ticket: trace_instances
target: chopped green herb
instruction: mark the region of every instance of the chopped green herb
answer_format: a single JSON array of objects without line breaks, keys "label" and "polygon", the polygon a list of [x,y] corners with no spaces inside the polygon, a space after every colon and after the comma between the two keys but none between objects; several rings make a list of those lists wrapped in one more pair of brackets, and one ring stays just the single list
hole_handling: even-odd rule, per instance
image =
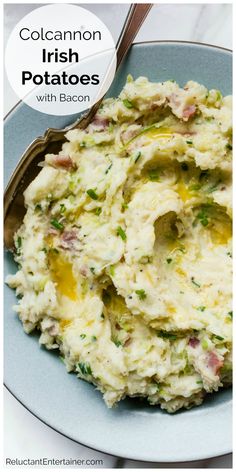
[{"label": "chopped green herb", "polygon": [[86,147],[86,144],[83,140],[80,144],[80,147],[83,147],[81,148]]},{"label": "chopped green herb", "polygon": [[101,207],[97,207],[95,210],[95,215],[98,216],[101,214],[102,210],[102,208]]},{"label": "chopped green herb", "polygon": [[53,247],[52,246],[49,250],[55,253],[55,254],[59,254],[59,250],[57,248]]},{"label": "chopped green herb", "polygon": [[142,300],[146,299],[147,295],[144,289],[138,289],[140,290],[136,290],[135,292],[138,296],[140,300]]},{"label": "chopped green herb", "polygon": [[66,208],[64,204],[60,204],[60,213],[64,213],[65,212]]},{"label": "chopped green herb", "polygon": [[19,236],[18,235],[16,242],[16,245],[18,252],[22,246],[22,238]]},{"label": "chopped green herb", "polygon": [[70,195],[69,197],[69,201],[72,205],[73,204],[75,200],[75,196],[74,195]]},{"label": "chopped green herb", "polygon": [[191,277],[191,281],[193,284],[199,288],[202,286],[197,282],[196,282],[194,277]]},{"label": "chopped green herb", "polygon": [[108,167],[105,172],[105,174],[109,174],[108,173],[111,168],[113,164],[111,163]]},{"label": "chopped green herb", "polygon": [[181,165],[182,170],[184,171],[188,171],[189,168],[187,163],[183,162]]},{"label": "chopped green herb", "polygon": [[36,204],[35,209],[35,210],[42,211],[42,208],[40,204]]},{"label": "chopped green herb", "polygon": [[220,182],[218,182],[218,183],[210,187],[209,188],[207,191],[207,193],[212,193],[217,190],[218,186]]},{"label": "chopped green herb", "polygon": [[226,149],[231,150],[232,150],[232,145],[229,143],[226,144]]},{"label": "chopped green herb", "polygon": [[103,319],[105,319],[105,316],[103,312],[101,315],[102,320]]},{"label": "chopped green herb", "polygon": [[133,82],[133,78],[131,74],[128,74],[127,79],[127,83]]},{"label": "chopped green herb", "polygon": [[231,258],[232,258],[232,254],[229,250],[227,253],[227,255]]},{"label": "chopped green herb", "polygon": [[125,241],[127,237],[125,231],[120,227],[122,226],[118,226],[117,231],[117,236],[118,234],[121,238],[121,239]]},{"label": "chopped green herb", "polygon": [[165,339],[173,340],[173,341],[177,339],[177,335],[174,334],[166,331],[158,331],[157,334],[157,336],[162,338]]},{"label": "chopped green herb", "polygon": [[193,141],[191,140],[186,140],[186,143],[191,145],[192,143],[193,145]]},{"label": "chopped green herb", "polygon": [[69,189],[72,193],[74,191],[75,187],[75,183],[71,181],[70,183],[69,181]]},{"label": "chopped green herb", "polygon": [[80,179],[79,179],[77,174],[75,173],[74,172],[71,176],[69,184],[69,190],[73,193],[78,187],[78,185],[80,181]]},{"label": "chopped green herb", "polygon": [[199,184],[194,184],[190,186],[189,187],[190,192],[192,189],[192,191],[196,191],[201,189],[201,185]]},{"label": "chopped green herb", "polygon": [[118,347],[122,346],[122,344],[119,340],[115,339],[113,341],[116,346]]},{"label": "chopped green herb", "polygon": [[232,320],[233,316],[233,311],[229,311],[228,314],[228,315]]},{"label": "chopped green herb", "polygon": [[214,335],[214,339],[215,338],[220,341],[224,341],[224,338],[218,335]]},{"label": "chopped green herb", "polygon": [[61,231],[64,229],[64,225],[61,223],[56,219],[52,219],[50,222],[51,225],[55,228]]},{"label": "chopped green herb", "polygon": [[218,101],[222,99],[222,95],[220,91],[219,90],[215,91],[217,92],[216,100]]},{"label": "chopped green herb", "polygon": [[197,217],[200,221],[200,222],[203,226],[207,226],[209,222],[208,219],[208,217],[205,211],[205,210],[202,209],[197,215]]},{"label": "chopped green herb", "polygon": [[201,384],[202,385],[203,384],[202,380],[200,380],[196,381],[197,384]]},{"label": "chopped green herb", "polygon": [[205,311],[206,307],[204,306],[200,306],[196,308],[197,310],[202,312]]},{"label": "chopped green herb", "polygon": [[134,163],[138,163],[137,162],[141,156],[141,152],[139,152],[141,151],[137,152],[136,157],[135,155]]},{"label": "chopped green herb", "polygon": [[90,272],[91,270],[92,274],[95,274],[95,268],[94,267],[90,267]]},{"label": "chopped green herb", "polygon": [[187,362],[182,372],[183,372],[184,375],[188,375],[192,373],[193,371],[193,366]]},{"label": "chopped green herb", "polygon": [[207,350],[208,348],[208,343],[206,339],[204,339],[201,341],[201,345],[204,350]]},{"label": "chopped green herb", "polygon": [[85,339],[86,338],[86,334],[80,334],[80,337],[81,339]]},{"label": "chopped green herb", "polygon": [[45,247],[43,247],[42,250],[44,252],[47,254],[47,248]]},{"label": "chopped green herb", "polygon": [[132,102],[128,99],[124,99],[123,102],[124,106],[129,109],[132,108],[134,108],[134,106]]},{"label": "chopped green herb", "polygon": [[96,336],[92,336],[91,338],[93,342],[97,341],[97,337]]},{"label": "chopped green herb", "polygon": [[110,265],[110,275],[113,276],[115,275],[115,270],[114,265]]},{"label": "chopped green herb", "polygon": [[109,123],[108,130],[109,133],[113,132],[114,128],[114,125],[111,123]]},{"label": "chopped green herb", "polygon": [[155,169],[151,170],[149,170],[148,175],[149,175],[149,179],[152,181],[158,181],[159,179],[159,172]]},{"label": "chopped green herb", "polygon": [[78,363],[78,366],[80,370],[83,375],[92,375],[92,371],[89,363]]},{"label": "chopped green herb", "polygon": [[96,194],[95,190],[91,189],[89,189],[88,188],[87,193],[91,199],[92,198],[93,200],[97,200],[98,199],[98,195]]},{"label": "chopped green herb", "polygon": [[206,218],[203,219],[203,217],[200,221],[203,226],[207,226],[208,224],[208,219]]},{"label": "chopped green herb", "polygon": [[167,258],[166,261],[169,265],[172,261],[172,258]]},{"label": "chopped green herb", "polygon": [[60,361],[64,363],[65,362],[65,358],[63,356],[59,356],[59,359],[62,360]]},{"label": "chopped green herb", "polygon": [[208,121],[208,122],[213,120],[215,118],[213,116],[212,116],[205,117],[205,120]]}]

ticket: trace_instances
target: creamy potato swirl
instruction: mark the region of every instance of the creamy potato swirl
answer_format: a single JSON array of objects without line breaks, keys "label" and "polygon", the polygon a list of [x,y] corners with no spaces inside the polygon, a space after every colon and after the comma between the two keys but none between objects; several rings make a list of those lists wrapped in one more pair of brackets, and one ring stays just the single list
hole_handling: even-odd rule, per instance
[{"label": "creamy potato swirl", "polygon": [[147,398],[148,402],[171,412],[201,404],[205,395],[231,383],[231,326],[232,322],[231,293],[231,96],[223,97],[219,91],[206,89],[203,85],[190,81],[181,89],[175,81],[152,83],[142,76],[135,81],[130,75],[118,98],[105,100],[87,130],[70,130],[59,155],[46,155],[43,168],[24,193],[27,211],[22,226],[15,236],[17,273],[8,277],[7,283],[15,289],[19,299],[15,308],[27,333],[35,329],[41,330],[40,343],[51,349],[58,349],[68,371],[75,371],[79,377],[97,386],[109,408],[126,396]]}]

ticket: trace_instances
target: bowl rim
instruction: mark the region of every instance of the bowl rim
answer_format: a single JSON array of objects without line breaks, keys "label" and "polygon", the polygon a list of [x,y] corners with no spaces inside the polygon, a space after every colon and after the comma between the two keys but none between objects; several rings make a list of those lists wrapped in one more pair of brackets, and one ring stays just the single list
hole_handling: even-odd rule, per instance
[{"label": "bowl rim", "polygon": [[158,463],[165,464],[165,463],[182,464],[183,463],[190,464],[197,461],[208,460],[220,457],[224,457],[224,456],[232,453],[232,450],[227,448],[222,452],[213,456],[210,456],[207,454],[202,455],[201,458],[195,457],[190,460],[183,460],[173,461],[169,460],[169,461],[158,460],[158,459],[154,461],[145,459],[145,460],[140,458],[128,457],[124,455],[120,455],[109,452],[102,450],[90,445],[85,444],[61,431],[48,423],[34,412],[18,398],[16,394],[10,389],[4,381],[3,385],[6,389],[17,401],[23,407],[43,424],[62,436],[70,440],[74,443],[92,450],[114,458],[121,461],[130,460],[137,462],[146,462],[149,464],[154,464]]},{"label": "bowl rim", "polygon": [[[87,445],[61,431],[48,423],[34,412],[25,404],[18,398],[17,394],[14,393],[4,380],[3,384],[7,391],[29,412],[36,418],[45,425],[57,433],[66,438],[72,441],[76,444],[86,447],[94,451],[113,457],[118,461],[131,460],[137,462],[146,462],[152,464],[158,463],[158,460],[155,461],[151,460],[145,460],[137,458],[133,458],[121,455],[114,455],[113,453],[98,449],[90,445]],[[166,44],[203,47],[205,49],[213,49],[218,50],[222,52],[227,53],[232,56],[233,50],[225,47],[197,41],[179,40],[146,40],[132,43],[131,49],[136,46],[149,45],[162,45]],[[219,457],[224,457],[222,456],[232,453],[231,449],[226,448],[224,451],[219,454],[212,456],[206,454],[198,458],[196,457],[190,460],[172,461],[160,461],[162,464],[169,463],[174,463],[178,464],[187,463],[191,464],[191,462],[199,461]],[[7,120],[16,110],[21,104],[24,104],[23,100],[20,99],[6,114],[3,118],[4,125]],[[116,463],[115,466],[116,469]]]}]

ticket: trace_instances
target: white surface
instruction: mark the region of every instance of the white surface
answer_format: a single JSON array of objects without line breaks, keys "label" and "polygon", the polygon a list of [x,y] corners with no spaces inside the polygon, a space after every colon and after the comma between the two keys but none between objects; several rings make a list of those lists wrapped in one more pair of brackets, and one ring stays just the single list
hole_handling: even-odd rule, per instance
[{"label": "white surface", "polygon": [[[165,464],[158,464],[129,461],[122,461],[116,458],[85,448],[62,436],[43,424],[24,408],[9,392],[5,391],[4,405],[5,409],[5,457],[16,458],[38,458],[42,457],[55,458],[94,460],[103,460],[103,465],[83,465],[77,468],[203,468],[232,468],[231,455],[213,459],[191,463]],[[228,4],[160,4],[154,6],[145,22],[136,39],[137,41],[150,40],[162,40],[166,39],[198,41],[212,44],[228,48],[232,48],[232,6]],[[127,5],[90,4],[85,6],[95,13],[105,22],[114,36],[116,41],[128,8]],[[15,23],[36,6],[31,4],[7,4],[5,8],[5,39],[7,39]],[[6,113],[19,101],[5,78],[5,99],[4,108]]]}]

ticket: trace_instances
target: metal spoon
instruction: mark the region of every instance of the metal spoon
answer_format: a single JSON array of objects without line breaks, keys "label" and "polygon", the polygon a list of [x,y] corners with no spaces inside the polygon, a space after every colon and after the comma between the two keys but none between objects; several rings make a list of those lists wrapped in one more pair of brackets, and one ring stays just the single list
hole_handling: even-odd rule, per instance
[{"label": "metal spoon", "polygon": [[[38,164],[44,160],[45,153],[58,153],[65,139],[65,133],[69,130],[76,128],[85,129],[92,120],[98,109],[101,103],[102,98],[91,108],[87,114],[83,116],[67,128],[61,129],[47,129],[44,135],[35,139],[25,151],[11,177],[4,194],[4,242],[7,249],[14,250],[14,234],[21,225],[26,211],[24,204],[24,199],[23,192],[38,174],[40,170]],[[152,6],[152,4],[135,4],[130,7],[127,17],[117,44],[117,69],[126,55],[143,22]]]}]

